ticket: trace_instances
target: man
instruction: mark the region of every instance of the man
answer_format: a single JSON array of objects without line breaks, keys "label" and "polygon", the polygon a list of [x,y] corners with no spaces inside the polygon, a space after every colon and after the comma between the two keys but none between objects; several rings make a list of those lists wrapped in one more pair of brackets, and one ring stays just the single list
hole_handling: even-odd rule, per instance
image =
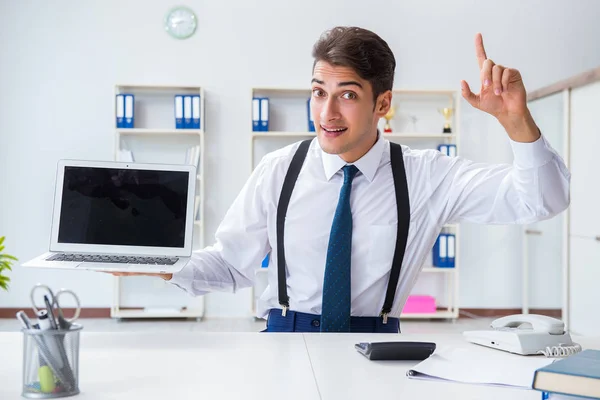
[{"label": "man", "polygon": [[394,56],[386,42],[372,32],[354,27],[337,27],[325,33],[313,47],[312,108],[318,138],[304,145],[297,143],[269,154],[263,158],[228,211],[217,231],[215,244],[195,253],[189,264],[179,273],[161,277],[195,296],[217,290],[230,292],[253,285],[255,269],[270,252],[269,285],[259,300],[258,317],[267,317],[267,331],[378,332],[398,332],[401,310],[443,225],[452,222],[467,221],[492,224],[529,223],[549,218],[565,210],[569,203],[569,174],[563,162],[541,135],[527,107],[525,90],[519,71],[493,63],[486,55],[481,35],[476,36],[475,45],[482,86],[479,94],[474,94],[465,81],[461,81],[462,95],[474,107],[495,117],[507,132],[514,154],[514,165],[493,165],[477,164],[459,157],[450,158],[434,150],[415,150],[390,144],[377,130],[377,122],[390,110],[395,64]]}]

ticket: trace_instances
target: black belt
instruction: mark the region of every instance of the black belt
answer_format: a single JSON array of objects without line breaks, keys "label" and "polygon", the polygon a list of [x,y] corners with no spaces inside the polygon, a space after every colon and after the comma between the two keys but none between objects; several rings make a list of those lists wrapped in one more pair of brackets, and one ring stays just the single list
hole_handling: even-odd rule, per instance
[{"label": "black belt", "polygon": [[[388,322],[388,315],[391,311],[399,278],[401,267],[405,252],[410,222],[410,207],[408,189],[402,151],[402,146],[390,142],[390,153],[392,170],[395,189],[398,221],[396,243],[391,272],[384,303],[380,315],[383,319],[384,324]],[[284,249],[284,228],[287,211],[292,193],[297,179],[308,151],[312,138],[302,142],[293,157],[284,180],[278,204],[276,228],[277,236],[278,293],[279,303],[282,307],[282,316],[286,317],[286,313],[289,308],[289,298],[287,294],[285,250]]]}]

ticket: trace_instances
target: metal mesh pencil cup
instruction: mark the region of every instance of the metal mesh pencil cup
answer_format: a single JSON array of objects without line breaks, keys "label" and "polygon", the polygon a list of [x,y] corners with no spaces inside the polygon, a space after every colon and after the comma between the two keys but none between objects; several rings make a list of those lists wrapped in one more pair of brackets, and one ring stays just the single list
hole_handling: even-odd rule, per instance
[{"label": "metal mesh pencil cup", "polygon": [[24,335],[23,354],[23,379],[22,396],[27,398],[46,399],[72,396],[79,393],[78,379],[79,359],[79,350],[80,332],[83,326],[76,324],[72,324],[69,329],[48,330],[30,329],[21,329]]}]

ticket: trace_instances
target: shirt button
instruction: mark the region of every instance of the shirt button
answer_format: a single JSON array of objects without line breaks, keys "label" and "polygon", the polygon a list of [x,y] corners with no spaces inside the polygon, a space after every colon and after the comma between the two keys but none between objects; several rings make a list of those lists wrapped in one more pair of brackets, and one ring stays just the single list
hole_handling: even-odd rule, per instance
[{"label": "shirt button", "polygon": [[312,326],[317,327],[321,326],[320,325],[320,321],[318,319],[314,319],[312,322]]}]

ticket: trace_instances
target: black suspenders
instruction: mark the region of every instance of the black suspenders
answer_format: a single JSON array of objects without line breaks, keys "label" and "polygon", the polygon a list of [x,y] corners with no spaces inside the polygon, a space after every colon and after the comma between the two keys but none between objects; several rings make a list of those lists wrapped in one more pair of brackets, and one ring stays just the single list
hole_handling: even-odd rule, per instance
[{"label": "black suspenders", "polygon": [[[385,300],[380,314],[383,318],[383,322],[387,323],[388,315],[391,311],[407,242],[410,219],[410,210],[408,190],[401,146],[390,142],[391,162],[395,189],[398,219],[396,245]],[[276,228],[277,242],[278,286],[279,303],[282,307],[282,315],[285,316],[289,305],[289,298],[287,294],[286,269],[284,242],[284,230],[285,220],[290,199],[297,179],[308,151],[312,138],[302,142],[294,155],[286,175],[278,203]]]}]

